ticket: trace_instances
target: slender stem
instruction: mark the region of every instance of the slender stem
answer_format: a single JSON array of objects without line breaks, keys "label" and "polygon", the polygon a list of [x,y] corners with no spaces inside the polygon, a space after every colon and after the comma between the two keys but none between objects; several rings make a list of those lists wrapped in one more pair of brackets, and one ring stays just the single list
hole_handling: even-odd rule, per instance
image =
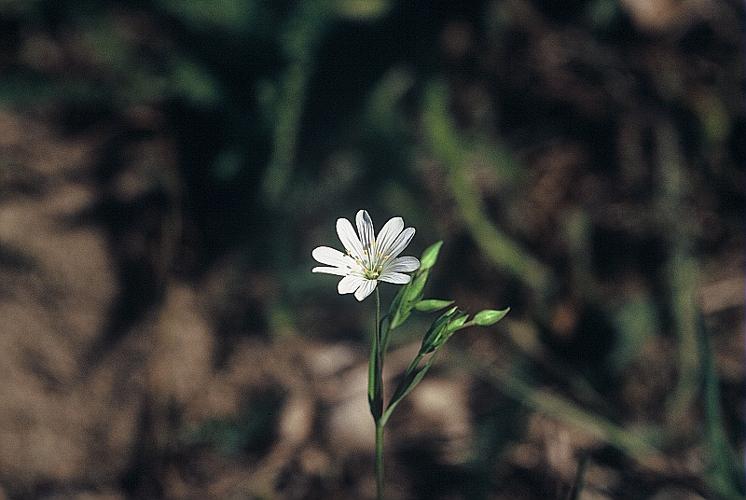
[{"label": "slender stem", "polygon": [[374,385],[375,389],[377,412],[373,414],[376,429],[375,440],[375,463],[376,485],[377,492],[376,499],[383,500],[384,484],[383,440],[384,432],[384,423],[381,418],[383,407],[383,381],[382,377],[383,363],[383,354],[380,324],[380,295],[377,287],[375,291],[376,303],[375,332],[375,357],[376,361]]},{"label": "slender stem", "polygon": [[378,388],[378,392],[380,395],[382,401],[383,399],[383,383],[382,379],[383,361],[383,353],[380,323],[381,308],[380,303],[380,295],[377,287],[375,291],[376,303],[375,333],[376,337],[376,356],[377,360],[376,373],[376,381]]},{"label": "slender stem", "polygon": [[384,496],[384,459],[383,455],[384,433],[384,423],[380,420],[376,423],[375,456],[376,486],[377,491],[376,500],[383,500]]},{"label": "slender stem", "polygon": [[374,422],[378,422],[382,414],[383,408],[383,388],[381,370],[382,372],[382,359],[380,321],[380,298],[377,288],[375,292],[376,298],[376,319],[371,340],[371,346],[369,358],[368,375],[368,396],[370,409]]}]

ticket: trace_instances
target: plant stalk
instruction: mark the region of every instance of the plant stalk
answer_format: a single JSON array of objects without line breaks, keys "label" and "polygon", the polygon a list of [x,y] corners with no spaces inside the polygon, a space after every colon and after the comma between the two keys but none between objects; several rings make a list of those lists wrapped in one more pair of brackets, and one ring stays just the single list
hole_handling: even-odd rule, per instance
[{"label": "plant stalk", "polygon": [[[376,494],[377,500],[383,500],[384,496],[384,463],[383,450],[384,428],[385,422],[382,418],[383,406],[383,381],[382,377],[383,363],[383,349],[381,336],[380,319],[380,294],[377,287],[375,293],[376,305],[375,328],[374,340],[372,348],[375,350],[375,361],[374,380],[373,378],[375,400],[372,406],[372,413],[376,429],[375,434],[375,454]],[[373,358],[373,352],[370,357]]]},{"label": "plant stalk", "polygon": [[383,500],[384,496],[384,459],[383,455],[384,435],[384,423],[380,420],[376,422],[375,457],[376,488],[377,492],[376,496],[377,500]]}]

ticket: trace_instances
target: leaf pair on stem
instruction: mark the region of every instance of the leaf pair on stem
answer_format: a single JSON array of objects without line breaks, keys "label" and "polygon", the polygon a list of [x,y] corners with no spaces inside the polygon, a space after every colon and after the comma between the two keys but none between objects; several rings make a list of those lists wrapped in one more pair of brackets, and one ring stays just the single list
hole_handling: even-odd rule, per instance
[{"label": "leaf pair on stem", "polygon": [[375,383],[369,384],[369,401],[374,419],[384,426],[397,406],[422,380],[434,362],[439,351],[452,335],[462,329],[472,326],[491,326],[498,322],[509,312],[509,308],[502,310],[482,310],[469,321],[469,314],[454,306],[452,300],[434,299],[423,299],[423,291],[429,277],[430,272],[436,262],[443,242],[439,241],[426,249],[420,259],[421,265],[409,284],[400,289],[392,302],[388,313],[383,319],[377,318],[380,343],[371,353],[370,374],[372,378],[379,368],[387,348],[391,332],[405,323],[413,311],[429,313],[449,308],[434,320],[424,335],[420,349],[403,375],[388,404],[384,409],[381,387],[375,387]]}]

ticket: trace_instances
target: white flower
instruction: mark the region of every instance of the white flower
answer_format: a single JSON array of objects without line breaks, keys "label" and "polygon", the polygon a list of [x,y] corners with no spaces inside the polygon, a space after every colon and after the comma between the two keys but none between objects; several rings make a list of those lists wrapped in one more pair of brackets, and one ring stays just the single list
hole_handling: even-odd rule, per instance
[{"label": "white flower", "polygon": [[315,260],[330,267],[315,267],[311,271],[344,276],[338,285],[338,293],[343,294],[354,293],[356,299],[360,302],[374,291],[379,280],[395,284],[408,284],[412,278],[405,273],[417,270],[421,264],[418,259],[410,256],[398,257],[410,242],[415,233],[415,229],[411,227],[404,229],[404,220],[400,217],[391,218],[383,227],[376,238],[373,223],[367,211],[361,210],[355,215],[359,238],[349,220],[340,217],[336,224],[337,233],[346,253],[341,252],[333,248],[322,246],[315,248],[312,253]]}]

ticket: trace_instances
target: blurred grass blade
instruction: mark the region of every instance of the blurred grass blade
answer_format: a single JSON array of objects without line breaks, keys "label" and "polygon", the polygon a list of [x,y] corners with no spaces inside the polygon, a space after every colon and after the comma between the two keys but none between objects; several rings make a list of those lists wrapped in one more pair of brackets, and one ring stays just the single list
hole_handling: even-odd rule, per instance
[{"label": "blurred grass blade", "polygon": [[679,139],[671,123],[663,123],[656,131],[658,167],[661,173],[658,182],[657,206],[661,214],[662,232],[670,237],[671,254],[665,271],[672,295],[673,326],[678,339],[678,378],[676,386],[671,396],[666,403],[667,416],[671,424],[675,426],[690,410],[696,394],[698,378],[697,332],[697,307],[695,301],[698,263],[690,256],[689,225],[681,223],[682,217],[690,212],[684,204],[688,189],[682,163],[683,159],[678,143]]},{"label": "blurred grass blade", "polygon": [[537,292],[543,292],[550,281],[550,271],[545,265],[505,234],[497,229],[490,221],[483,203],[471,184],[466,174],[469,147],[464,144],[447,113],[447,94],[445,85],[441,83],[433,83],[428,88],[425,99],[423,122],[425,133],[425,139],[432,153],[444,166],[448,175],[449,186],[460,212],[462,218],[471,236],[482,251],[494,264],[521,279]]},{"label": "blurred grass blade", "polygon": [[279,84],[279,92],[274,104],[274,111],[276,118],[273,141],[273,153],[262,182],[263,195],[270,206],[278,206],[290,182],[303,110],[305,104],[308,85],[313,69],[318,46],[334,13],[325,0],[310,0],[298,4],[296,11],[287,22],[283,34],[283,51],[289,62]]},{"label": "blurred grass blade", "polygon": [[701,318],[697,329],[703,376],[704,408],[705,418],[705,436],[709,458],[708,469],[706,473],[706,480],[713,492],[723,498],[733,499],[746,497],[745,471],[742,457],[733,450],[728,440],[720,404],[721,397],[715,363],[707,334]]},{"label": "blurred grass blade", "polygon": [[568,500],[580,500],[580,495],[585,485],[585,475],[589,459],[588,455],[584,453],[581,457],[578,464],[573,486],[570,491],[568,496]]},{"label": "blurred grass blade", "polygon": [[457,361],[456,365],[495,387],[507,396],[539,412],[575,427],[609,444],[645,466],[659,466],[664,462],[660,450],[641,435],[624,428],[601,416],[584,409],[567,399],[546,390],[538,389],[517,378],[499,370],[494,366],[481,361],[462,351],[451,349],[451,354]]}]

